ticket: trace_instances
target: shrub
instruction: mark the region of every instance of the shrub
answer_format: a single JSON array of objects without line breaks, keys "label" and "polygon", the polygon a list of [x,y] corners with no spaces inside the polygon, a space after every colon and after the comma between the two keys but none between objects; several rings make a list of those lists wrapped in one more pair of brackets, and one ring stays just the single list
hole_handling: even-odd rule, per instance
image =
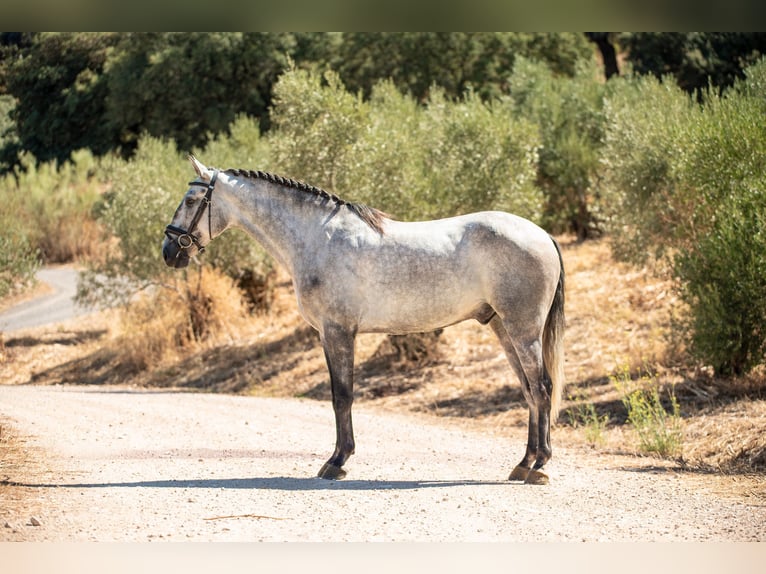
[{"label": "shrub", "polygon": [[[497,101],[484,104],[474,92],[468,92],[460,102],[449,102],[441,92],[435,89],[421,114],[416,140],[412,144],[420,149],[423,159],[416,174],[417,179],[399,192],[404,196],[413,189],[421,217],[434,218],[490,209],[505,210],[539,222],[542,211],[542,197],[535,184],[535,167],[539,145],[539,138],[534,125],[525,120],[515,118],[507,102]],[[395,126],[396,122],[391,118],[388,125]]]},{"label": "shrub", "polygon": [[604,178],[603,195],[604,213],[608,231],[612,233],[615,253],[621,258],[641,265],[651,258],[660,258],[667,255],[668,248],[677,244],[685,231],[683,223],[689,219],[689,207],[682,203],[678,190],[682,183],[678,165],[688,153],[688,129],[699,116],[700,110],[693,100],[668,79],[663,82],[652,77],[614,79],[612,91],[605,103],[607,126],[603,156]]},{"label": "shrub", "polygon": [[606,106],[610,120],[607,138],[607,169],[617,254],[641,263],[652,255],[667,263],[678,282],[680,296],[688,305],[689,313],[678,324],[685,332],[692,356],[724,375],[741,374],[766,361],[766,258],[764,228],[766,221],[766,127],[762,121],[766,108],[762,87],[766,81],[766,59],[747,70],[747,79],[722,95],[710,91],[701,106],[671,83],[645,78],[623,84]]},{"label": "shrub", "polygon": [[26,237],[23,228],[18,224],[17,215],[12,212],[7,212],[7,203],[0,207],[0,227],[4,231],[0,237],[0,298],[4,297],[22,289],[34,280],[34,275],[39,266],[38,252]]},{"label": "shrub", "polygon": [[539,221],[542,197],[534,184],[534,168],[539,140],[533,125],[512,115],[510,107],[499,102],[485,103],[470,91],[460,102],[451,102],[436,87],[423,107],[410,97],[402,95],[389,81],[376,85],[369,103],[347,92],[336,75],[330,71],[322,78],[317,74],[301,70],[290,70],[283,75],[275,88],[275,107],[271,116],[277,128],[272,141],[277,164],[290,176],[302,179],[351,200],[366,202],[404,220],[443,217],[481,209],[505,209]]},{"label": "shrub", "polygon": [[[136,293],[153,285],[178,289],[184,275],[165,266],[160,253],[163,231],[170,220],[192,175],[189,163],[176,149],[172,143],[149,137],[140,139],[135,157],[129,161],[114,159],[107,172],[113,184],[96,208],[96,213],[116,242],[102,260],[90,265],[82,275],[78,291],[80,301],[90,304],[125,304]],[[221,270],[235,280],[241,280],[247,275],[267,276],[272,272],[273,264],[256,242],[241,232],[229,231],[212,243],[200,261]],[[211,151],[199,150],[198,155],[210,163],[241,157],[248,161],[265,163],[266,148],[257,136],[257,130],[251,120],[242,117],[232,127],[233,138],[228,143],[221,138],[210,143]]]},{"label": "shrub", "polygon": [[338,178],[353,160],[350,156],[354,142],[359,138],[369,113],[369,106],[358,96],[348,93],[344,88],[337,74],[329,70],[324,76],[304,70],[292,69],[282,75],[274,88],[274,105],[271,116],[272,122],[279,127],[272,140],[276,163],[291,176],[331,191],[340,192]]},{"label": "shrub", "polygon": [[16,169],[2,178],[3,195],[15,195],[15,215],[19,227],[23,228],[25,237],[38,251],[42,260],[48,263],[64,263],[87,259],[93,256],[100,247],[101,232],[91,217],[92,207],[99,198],[103,185],[98,175],[97,161],[88,150],[74,152],[72,160],[59,165],[54,161],[38,163],[36,159],[27,153],[21,155]]},{"label": "shrub", "polygon": [[537,125],[542,139],[537,166],[537,181],[544,193],[546,202],[544,224],[549,229],[560,232],[573,231],[582,239],[599,232],[598,206],[600,163],[605,127],[603,103],[608,86],[598,81],[595,60],[578,59],[574,75],[570,77],[557,76],[545,63],[518,58],[511,77],[511,95],[516,115],[531,120]]},{"label": "shrub", "polygon": [[189,164],[176,150],[173,144],[150,138],[144,138],[140,141],[135,157],[130,161],[114,160],[107,170],[112,185],[95,209],[95,214],[114,239],[115,244],[109,246],[102,260],[92,263],[82,275],[78,289],[78,299],[85,304],[124,304],[137,292],[152,285],[173,284],[173,279],[161,258],[159,246],[163,238],[163,230],[181,199],[185,184],[189,179]]},{"label": "shrub", "polygon": [[766,361],[766,252],[766,180],[759,187],[740,190],[725,201],[719,203],[712,229],[702,237],[694,250],[680,252],[674,259],[674,273],[681,281],[680,293],[691,308],[691,313],[680,322],[689,335],[690,349],[694,357],[713,366],[716,373],[724,375],[741,375]]},{"label": "shrub", "polygon": [[237,327],[246,314],[246,305],[233,280],[220,272],[206,267],[199,267],[195,273],[190,273],[178,290],[162,289],[140,298],[125,309],[121,316],[120,333],[115,342],[119,362],[134,372],[152,369],[176,357],[185,350],[218,338],[220,334],[227,334],[231,339],[236,333]]},{"label": "shrub", "polygon": [[[265,311],[269,306],[273,295],[275,268],[274,261],[253,238],[238,229],[229,230],[209,246],[204,257],[207,263],[221,270],[234,280],[244,293],[251,311]],[[198,157],[210,162],[223,169],[230,168],[254,169],[268,171],[273,169],[270,163],[270,149],[268,141],[261,137],[257,119],[240,114],[229,127],[229,134],[211,139],[204,149],[194,152]]]}]

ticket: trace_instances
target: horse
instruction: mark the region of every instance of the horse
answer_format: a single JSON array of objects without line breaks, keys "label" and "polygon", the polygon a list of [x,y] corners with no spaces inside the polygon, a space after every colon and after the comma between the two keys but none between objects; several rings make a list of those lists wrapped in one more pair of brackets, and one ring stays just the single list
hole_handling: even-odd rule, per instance
[{"label": "horse", "polygon": [[550,483],[543,466],[551,459],[550,425],[557,415],[564,384],[563,369],[564,299],[565,277],[561,250],[555,239],[531,221],[506,212],[488,211],[429,221],[405,222],[393,219],[377,209],[347,201],[314,186],[262,171],[209,168],[189,155],[196,174],[165,231],[162,247],[164,262],[172,268],[183,268],[215,238],[231,227],[243,229],[290,273],[301,317],[318,332],[329,372],[336,430],[336,448],[317,474],[324,479],[343,479],[347,473],[343,467],[355,449],[352,415],[355,337],[361,333],[403,334],[433,331],[471,318],[493,329],[520,384],[529,409],[527,448],[521,461],[512,471],[507,480],[536,484]]}]

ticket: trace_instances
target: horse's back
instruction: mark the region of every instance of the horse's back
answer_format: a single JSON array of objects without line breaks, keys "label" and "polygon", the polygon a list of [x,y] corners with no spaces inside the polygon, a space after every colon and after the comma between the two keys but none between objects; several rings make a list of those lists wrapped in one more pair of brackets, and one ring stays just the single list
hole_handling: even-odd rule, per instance
[{"label": "horse's back", "polygon": [[529,220],[516,215],[500,211],[485,211],[448,218],[421,222],[388,222],[385,229],[388,238],[382,238],[382,244],[389,242],[403,254],[411,250],[417,255],[429,253],[443,254],[450,258],[458,257],[454,263],[466,264],[477,258],[480,265],[495,263],[510,265],[525,259],[543,259],[547,262],[557,259],[554,246],[547,232]]}]

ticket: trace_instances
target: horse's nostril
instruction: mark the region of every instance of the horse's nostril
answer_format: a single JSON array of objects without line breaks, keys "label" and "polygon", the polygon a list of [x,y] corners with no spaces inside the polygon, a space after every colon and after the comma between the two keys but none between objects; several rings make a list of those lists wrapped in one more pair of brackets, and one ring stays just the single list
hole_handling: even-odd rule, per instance
[{"label": "horse's nostril", "polygon": [[170,248],[168,247],[170,246],[164,245],[162,251],[163,258],[166,263],[166,264],[170,264],[174,258]]}]

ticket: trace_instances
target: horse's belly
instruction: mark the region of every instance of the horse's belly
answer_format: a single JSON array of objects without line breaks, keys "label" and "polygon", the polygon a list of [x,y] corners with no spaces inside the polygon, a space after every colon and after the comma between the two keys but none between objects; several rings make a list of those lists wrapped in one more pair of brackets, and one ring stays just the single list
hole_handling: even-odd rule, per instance
[{"label": "horse's belly", "polygon": [[359,315],[358,332],[383,332],[393,334],[401,334],[432,331],[472,318],[485,322],[493,312],[487,303],[476,298],[463,298],[455,300],[421,298],[404,300],[382,297],[374,301],[370,301]]}]

